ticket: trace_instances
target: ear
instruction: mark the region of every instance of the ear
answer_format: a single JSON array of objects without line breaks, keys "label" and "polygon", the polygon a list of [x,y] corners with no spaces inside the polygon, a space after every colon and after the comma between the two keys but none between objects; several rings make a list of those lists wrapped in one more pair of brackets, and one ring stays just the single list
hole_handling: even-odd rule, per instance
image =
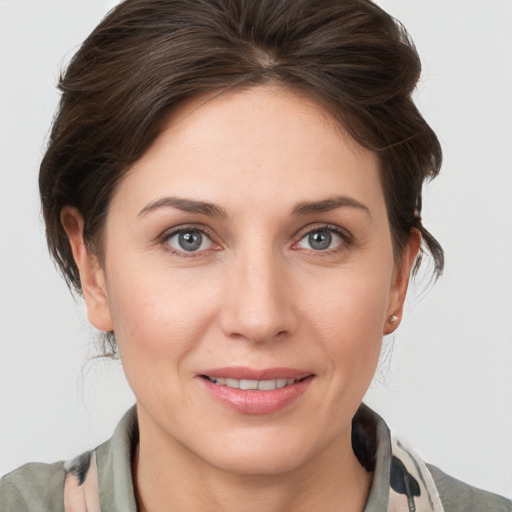
[{"label": "ear", "polygon": [[61,223],[68,236],[74,260],[79,270],[80,280],[84,298],[85,299],[89,320],[93,326],[102,331],[113,331],[113,326],[109,305],[106,285],[105,274],[96,256],[90,253],[83,237],[84,225],[83,217],[77,208],[69,206],[65,206],[61,211]]},{"label": "ear", "polygon": [[411,272],[414,263],[420,249],[422,239],[421,234],[417,229],[413,228],[410,233],[409,239],[403,248],[402,252],[400,265],[395,264],[390,292],[387,315],[383,330],[384,335],[392,333],[398,326],[401,322],[404,304]]}]

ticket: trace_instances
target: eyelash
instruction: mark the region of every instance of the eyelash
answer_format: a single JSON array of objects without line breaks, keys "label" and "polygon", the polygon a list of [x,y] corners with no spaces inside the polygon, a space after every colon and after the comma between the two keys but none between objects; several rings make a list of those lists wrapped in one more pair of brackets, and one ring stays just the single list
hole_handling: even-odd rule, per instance
[{"label": "eyelash", "polygon": [[[296,240],[292,245],[293,249],[307,236],[315,232],[326,231],[333,233],[341,238],[342,242],[337,246],[331,249],[320,250],[304,249],[314,256],[336,255],[341,252],[349,248],[354,242],[352,235],[348,232],[338,226],[330,224],[319,224],[312,226],[310,225],[298,232],[294,237]],[[212,237],[206,229],[193,225],[186,225],[164,232],[159,238],[159,242],[167,251],[173,255],[185,258],[196,258],[201,256],[207,251],[211,250],[215,251],[220,249],[207,249],[200,251],[192,251],[178,250],[171,246],[168,242],[174,236],[191,231],[198,232],[210,240],[213,245],[220,246],[214,242]]]}]

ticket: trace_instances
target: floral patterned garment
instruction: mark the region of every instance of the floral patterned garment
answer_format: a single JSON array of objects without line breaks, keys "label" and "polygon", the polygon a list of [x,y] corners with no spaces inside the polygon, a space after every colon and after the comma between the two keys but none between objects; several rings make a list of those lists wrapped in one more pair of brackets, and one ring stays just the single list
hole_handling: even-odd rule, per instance
[{"label": "floral patterned garment", "polygon": [[[444,511],[434,480],[428,468],[421,458],[395,438],[391,437],[391,457],[387,457],[385,463],[390,465],[389,470],[389,498],[387,506],[387,512],[440,512]],[[66,463],[64,467],[66,475],[64,487],[64,498],[65,512],[100,512],[100,505],[96,453],[94,449]],[[356,415],[353,422],[353,448],[359,460],[368,471],[376,471],[378,436],[372,416],[373,412],[364,405]],[[374,484],[378,478],[378,474],[374,479]],[[379,511],[385,509],[379,506]]]},{"label": "floral patterned garment", "polygon": [[421,458],[393,437],[392,442],[392,453],[390,473],[390,494],[387,512],[443,512],[443,507],[431,473]]},{"label": "floral patterned garment", "polygon": [[95,450],[85,453],[69,462],[65,463],[64,468],[66,475],[64,483],[64,506],[65,512],[101,512],[99,498],[99,492],[97,471],[96,456]]}]

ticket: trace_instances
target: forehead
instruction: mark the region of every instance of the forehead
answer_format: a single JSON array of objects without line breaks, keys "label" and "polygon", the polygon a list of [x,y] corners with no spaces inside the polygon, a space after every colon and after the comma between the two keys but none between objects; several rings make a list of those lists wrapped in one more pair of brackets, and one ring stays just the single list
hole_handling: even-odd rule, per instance
[{"label": "forehead", "polygon": [[147,152],[138,160],[118,186],[114,198],[122,196],[140,203],[167,194],[203,199],[222,204],[228,209],[238,203],[253,204],[262,201],[284,205],[301,200],[319,200],[327,195],[348,194],[358,199],[378,205],[383,202],[379,176],[379,163],[375,154],[359,145],[322,106],[283,87],[271,86],[259,86],[252,88],[200,96],[181,105],[168,119],[161,132]]}]

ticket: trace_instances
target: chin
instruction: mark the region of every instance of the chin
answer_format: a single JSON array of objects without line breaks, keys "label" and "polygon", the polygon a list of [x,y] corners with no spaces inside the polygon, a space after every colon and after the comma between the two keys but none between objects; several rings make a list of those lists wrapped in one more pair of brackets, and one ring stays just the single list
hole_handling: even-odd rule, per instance
[{"label": "chin", "polygon": [[263,452],[257,449],[253,450],[221,457],[215,457],[214,460],[208,461],[210,465],[220,470],[234,474],[249,476],[268,476],[292,472],[300,467],[304,462],[298,454],[297,448],[289,453]]},{"label": "chin", "polygon": [[253,435],[232,435],[223,443],[216,443],[214,448],[211,444],[209,452],[202,457],[208,464],[221,470],[236,474],[260,476],[280,474],[290,472],[299,468],[314,454],[314,446],[309,446],[305,441],[302,436],[294,436],[280,432],[275,435],[264,435],[260,432]]}]

